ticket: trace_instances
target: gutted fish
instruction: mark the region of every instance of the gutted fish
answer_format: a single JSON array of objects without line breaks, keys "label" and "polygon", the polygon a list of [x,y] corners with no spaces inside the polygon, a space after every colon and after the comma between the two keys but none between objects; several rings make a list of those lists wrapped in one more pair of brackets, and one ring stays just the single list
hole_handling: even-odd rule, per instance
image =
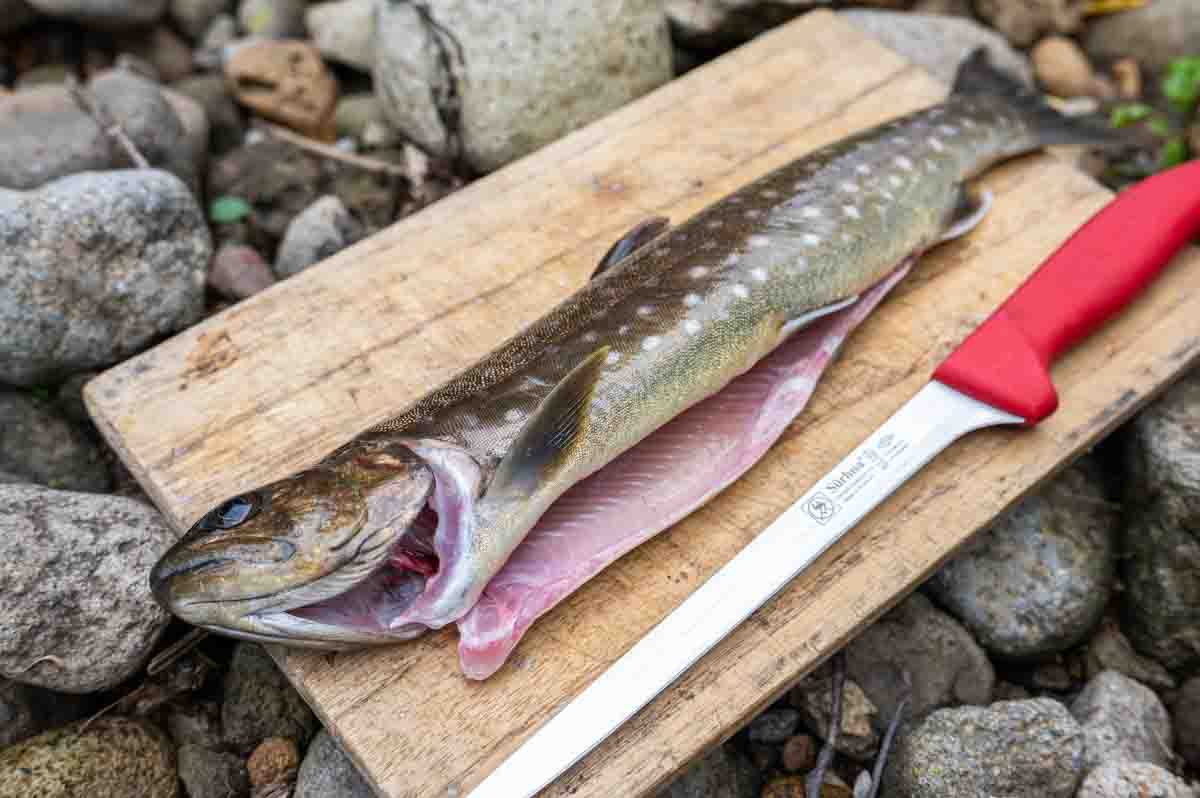
[{"label": "gutted fish", "polygon": [[671,230],[661,218],[639,225],[613,247],[587,285],[489,356],[394,419],[363,433],[306,472],[234,498],[207,514],[158,562],[150,578],[158,600],[186,621],[232,635],[320,648],[388,643],[457,621],[464,672],[478,679],[496,670],[534,620],[619,556],[699,507],[756,462],[801,410],[838,345],[929,247],[969,230],[986,211],[986,200],[971,199],[964,183],[998,161],[1053,143],[1107,143],[1108,131],[1061,117],[993,70],[980,53],[967,60],[948,100],[828,146],[762,177]]}]

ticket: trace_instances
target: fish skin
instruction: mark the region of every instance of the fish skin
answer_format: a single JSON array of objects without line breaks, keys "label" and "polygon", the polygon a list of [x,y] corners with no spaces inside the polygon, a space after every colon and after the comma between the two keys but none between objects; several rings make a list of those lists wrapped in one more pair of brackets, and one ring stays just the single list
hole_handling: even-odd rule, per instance
[{"label": "fish skin", "polygon": [[[962,184],[996,162],[1037,148],[1048,139],[1026,101],[988,92],[996,83],[986,73],[979,85],[968,81],[944,102],[826,146],[751,183],[631,252],[514,338],[392,420],[375,427],[334,452],[318,469],[398,445],[416,453],[435,476],[432,503],[439,510],[437,535],[404,533],[413,546],[435,551],[442,567],[414,595],[411,579],[398,587],[378,570],[371,578],[371,595],[387,597],[370,619],[380,627],[374,642],[387,642],[455,621],[471,609],[487,584],[554,500],[683,411],[714,394],[773,350],[799,321],[861,294],[907,260],[937,243],[961,210]],[[291,619],[255,617],[231,622],[228,612],[208,624],[196,598],[210,587],[171,580],[198,548],[220,548],[195,529],[163,559],[172,563],[151,575],[157,597],[170,608],[191,605],[189,620],[227,633],[263,635],[299,645],[341,646],[347,641],[322,638],[314,620],[301,631]],[[569,378],[581,384],[566,400],[577,412],[568,435],[546,438],[563,444],[561,450],[527,459],[514,442],[561,409],[547,397]],[[222,539],[296,539],[295,531],[279,521],[288,514],[259,514]],[[266,567],[282,573],[273,584],[288,582],[287,564]],[[258,490],[280,506],[277,485]],[[524,475],[498,488],[496,475]],[[413,520],[396,517],[397,534]],[[409,474],[423,473],[420,464],[406,463]],[[236,572],[213,578],[237,581]],[[365,526],[357,534],[377,534]]]}]

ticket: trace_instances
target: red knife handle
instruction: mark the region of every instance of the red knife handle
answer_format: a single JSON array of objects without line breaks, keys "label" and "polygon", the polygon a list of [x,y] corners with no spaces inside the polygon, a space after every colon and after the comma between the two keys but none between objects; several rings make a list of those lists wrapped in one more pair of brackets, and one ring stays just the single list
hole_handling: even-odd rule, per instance
[{"label": "red knife handle", "polygon": [[1030,427],[1053,413],[1059,402],[1047,368],[1055,357],[1086,336],[1130,302],[1200,230],[1200,161],[1192,161],[1147,179],[1122,192],[1057,249],[982,325],[970,334],[935,371],[934,379],[978,400],[1018,416]]}]

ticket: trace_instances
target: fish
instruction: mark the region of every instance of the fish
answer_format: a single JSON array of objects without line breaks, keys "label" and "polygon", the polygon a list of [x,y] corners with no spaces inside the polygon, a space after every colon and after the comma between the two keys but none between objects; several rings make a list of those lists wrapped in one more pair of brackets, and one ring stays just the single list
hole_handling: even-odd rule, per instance
[{"label": "fish", "polygon": [[178,617],[199,627],[246,639],[328,650],[396,643],[451,624],[458,625],[460,662],[465,676],[482,680],[500,668],[536,619],[625,553],[703,505],[757,462],[802,409],[841,343],[932,246],[967,233],[985,217],[991,196],[969,190],[970,181],[1001,161],[1056,144],[1112,145],[1116,134],[1097,122],[1063,117],[976,51],[964,61],[946,100],[824,146],[748,184],[675,227],[659,217],[641,223],[613,245],[587,284],[472,367],[299,473],[230,498],[203,515],[153,567],[149,583],[157,600]]}]

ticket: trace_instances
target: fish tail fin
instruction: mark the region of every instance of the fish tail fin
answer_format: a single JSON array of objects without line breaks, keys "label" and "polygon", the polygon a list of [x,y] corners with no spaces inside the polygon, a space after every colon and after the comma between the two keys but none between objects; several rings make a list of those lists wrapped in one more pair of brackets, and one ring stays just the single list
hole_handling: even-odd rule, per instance
[{"label": "fish tail fin", "polygon": [[952,90],[953,95],[966,96],[973,95],[997,98],[1017,111],[1034,132],[1039,146],[1076,145],[1099,147],[1115,147],[1129,144],[1128,135],[1107,126],[1102,120],[1090,117],[1070,117],[1059,112],[1049,105],[1039,93],[1032,90],[991,63],[983,47],[974,50],[960,65]]}]

